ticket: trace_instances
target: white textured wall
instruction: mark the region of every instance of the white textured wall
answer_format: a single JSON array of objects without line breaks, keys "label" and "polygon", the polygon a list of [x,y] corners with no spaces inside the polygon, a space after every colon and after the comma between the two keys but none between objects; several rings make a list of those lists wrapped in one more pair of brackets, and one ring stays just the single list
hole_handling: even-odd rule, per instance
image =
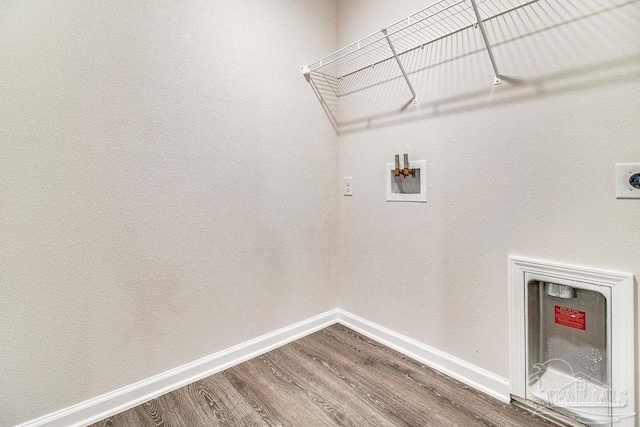
[{"label": "white textured wall", "polygon": [[204,1],[3,0],[0,7],[0,425],[7,427],[113,390],[335,307],[337,303],[330,266],[335,226],[337,160],[336,135],[299,71],[299,66],[336,48],[336,4],[327,0]]},{"label": "white textured wall", "polygon": [[[344,100],[342,115],[351,121],[339,137],[339,176],[353,176],[354,197],[341,197],[340,246],[343,296],[341,307],[504,377],[508,377],[507,258],[509,254],[635,273],[640,278],[640,200],[615,200],[614,162],[640,162],[640,3],[635,0],[617,8],[614,1],[549,1],[488,23],[488,33],[496,47],[494,52],[505,81],[498,88],[492,85],[491,66],[482,46],[478,31],[466,31],[406,58],[410,70],[431,66],[426,71],[411,74],[420,104],[399,111],[411,95],[401,79],[354,95],[362,98]],[[347,44],[424,7],[425,1],[341,0],[339,4],[339,44]],[[396,153],[427,160],[428,203],[386,203],[385,166]]]},{"label": "white textured wall", "polygon": [[[401,80],[354,95],[341,105],[341,119],[351,121],[338,138],[297,68],[426,5],[416,0],[271,1],[137,1],[9,0],[0,3],[0,425],[11,425],[99,395],[336,306],[342,307],[505,377],[507,373],[506,255],[513,254],[640,273],[639,201],[616,201],[613,189],[613,162],[640,161],[640,11],[637,0],[618,8],[614,2],[546,2],[534,12],[512,14],[487,25],[505,81],[499,88],[491,85],[491,70],[476,31],[467,31],[410,57],[410,72],[430,64],[427,71],[411,74],[420,97],[419,106],[402,109],[408,93]],[[428,204],[386,203],[384,164],[405,152],[428,163]],[[354,197],[335,195],[341,176],[354,176]],[[340,280],[334,280],[332,251],[341,256]]]}]

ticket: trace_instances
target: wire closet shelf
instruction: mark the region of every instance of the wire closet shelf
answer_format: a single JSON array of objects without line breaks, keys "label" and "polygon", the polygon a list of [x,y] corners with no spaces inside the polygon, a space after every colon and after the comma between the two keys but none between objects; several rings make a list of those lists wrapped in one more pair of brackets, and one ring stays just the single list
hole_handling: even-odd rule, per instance
[{"label": "wire closet shelf", "polygon": [[[301,68],[308,81],[312,77],[324,80],[332,89],[336,96],[340,97],[340,81],[344,78],[389,60],[395,59],[413,96],[414,104],[416,101],[416,94],[400,58],[407,53],[472,27],[479,28],[495,75],[493,84],[500,84],[501,79],[483,23],[487,20],[506,13],[539,0],[528,1],[524,4],[518,0],[441,0],[415,13],[314,62]],[[479,4],[486,16],[481,16]]]}]

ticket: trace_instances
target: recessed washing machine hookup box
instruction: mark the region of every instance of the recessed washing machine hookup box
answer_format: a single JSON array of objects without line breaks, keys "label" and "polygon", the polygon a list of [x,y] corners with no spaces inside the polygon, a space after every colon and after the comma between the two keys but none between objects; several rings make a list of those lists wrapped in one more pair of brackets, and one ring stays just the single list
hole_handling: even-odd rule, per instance
[{"label": "recessed washing machine hookup box", "polygon": [[426,202],[426,160],[420,160],[416,161],[411,161],[409,166],[415,173],[407,176],[395,176],[395,164],[391,163],[387,163],[386,167],[387,201],[398,202]]}]

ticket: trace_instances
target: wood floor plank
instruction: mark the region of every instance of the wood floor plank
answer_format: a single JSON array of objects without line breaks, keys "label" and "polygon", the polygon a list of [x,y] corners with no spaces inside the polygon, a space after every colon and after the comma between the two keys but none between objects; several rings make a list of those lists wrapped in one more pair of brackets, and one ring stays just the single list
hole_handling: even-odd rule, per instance
[{"label": "wood floor plank", "polygon": [[382,387],[373,377],[381,372],[371,372],[371,377],[359,371],[349,359],[331,351],[316,347],[314,340],[299,340],[298,342],[292,343],[288,346],[306,357],[302,363],[311,363],[325,375],[325,381],[340,384],[348,388],[372,411],[378,412],[387,422],[397,426],[404,426],[427,425],[432,415],[416,407],[412,408],[404,407],[394,391],[396,384],[391,383]]},{"label": "wood floor plank", "polygon": [[[272,414],[268,419],[272,421],[278,420],[276,425],[293,426],[307,425],[324,426],[331,426],[335,425],[329,416],[310,399],[308,395],[282,375],[283,370],[269,363],[263,355],[227,371],[235,375],[235,384],[239,380],[246,384],[251,384],[250,388],[253,392],[251,399],[255,401],[259,399],[261,409]],[[286,413],[282,413],[281,408],[286,408]]]},{"label": "wood floor plank", "polygon": [[[337,352],[343,351],[347,353],[354,352],[353,358],[360,361],[355,363],[355,370],[361,370],[365,372],[360,381],[369,383],[368,387],[379,388],[386,388],[397,391],[389,394],[390,404],[395,407],[409,408],[408,412],[414,411],[413,419],[409,421],[412,425],[416,418],[425,420],[426,424],[445,425],[465,425],[490,426],[494,423],[485,422],[471,409],[466,405],[459,404],[447,398],[438,387],[442,382],[449,383],[450,379],[439,375],[426,384],[421,381],[419,370],[423,369],[423,365],[404,365],[395,360],[388,359],[386,354],[376,354],[375,348],[358,348],[352,345],[332,346],[332,351]],[[327,335],[334,338],[329,332],[315,339],[321,344]],[[341,341],[336,341],[340,344],[346,344]]]},{"label": "wood floor plank", "polygon": [[519,424],[529,426],[540,426],[549,425],[545,421],[517,407],[503,403],[433,369],[397,352],[342,325],[335,325],[322,331],[323,335],[333,337],[341,341],[345,347],[350,347],[357,352],[367,352],[379,363],[389,369],[397,370],[404,375],[406,379],[440,397],[443,406],[451,405],[450,411],[468,412],[478,419],[483,425],[498,426],[510,426]]},{"label": "wood floor plank", "polygon": [[200,415],[200,420],[192,425],[197,426],[266,426],[263,420],[222,375],[218,374],[203,379],[183,388],[189,396],[184,399],[184,404]]},{"label": "wood floor plank", "polygon": [[279,385],[280,389],[273,389],[277,397],[277,401],[283,404],[290,404],[285,399],[291,399],[291,401],[301,403],[299,408],[290,407],[290,413],[295,413],[302,414],[303,419],[293,420],[298,425],[302,422],[313,422],[309,415],[313,414],[318,424],[333,426],[337,425],[342,426],[352,426],[347,421],[344,412],[338,409],[336,403],[332,401],[331,397],[323,393],[319,393],[312,390],[308,385],[308,377],[303,379],[294,377],[291,373],[291,369],[273,357],[277,355],[277,351],[267,354],[253,360],[256,362],[261,361],[263,366],[262,369],[269,374],[272,378],[267,377],[266,380]]},{"label": "wood floor plank", "polygon": [[273,407],[269,399],[274,396],[263,385],[253,380],[244,363],[233,368],[225,370],[223,374],[226,379],[251,406],[267,425],[273,427],[283,427],[290,426],[282,412],[283,408]]},{"label": "wood floor plank", "polygon": [[319,397],[335,414],[336,425],[361,426],[377,426],[386,427],[395,425],[370,407],[368,398],[356,393],[350,388],[345,386],[344,381],[329,381],[325,374],[311,366],[304,360],[302,355],[290,346],[285,346],[267,354],[268,358],[283,369],[290,378],[303,385],[304,389],[309,393]]},{"label": "wood floor plank", "polygon": [[446,427],[548,427],[553,425],[512,406],[504,404],[360,334],[344,326],[336,324],[246,362],[167,394],[95,424],[89,427],[166,427],[245,426],[320,427],[326,426],[381,427],[419,426]]}]

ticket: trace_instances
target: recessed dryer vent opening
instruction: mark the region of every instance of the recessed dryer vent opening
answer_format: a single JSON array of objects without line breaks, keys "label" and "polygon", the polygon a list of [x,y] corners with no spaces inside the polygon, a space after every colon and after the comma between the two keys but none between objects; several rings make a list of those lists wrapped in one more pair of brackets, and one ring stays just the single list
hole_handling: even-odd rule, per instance
[{"label": "recessed dryer vent opening", "polygon": [[635,426],[637,419],[635,412],[634,310],[633,276],[531,261],[510,257],[509,264],[511,363],[511,393],[514,400],[550,418],[566,422],[577,422],[592,426]]},{"label": "recessed dryer vent opening", "polygon": [[[527,304],[527,378],[526,399],[541,405],[553,405],[559,413],[578,418],[580,422],[600,420],[605,421],[610,418],[610,407],[604,398],[611,392],[610,361],[610,323],[607,312],[609,289],[604,289],[606,295],[594,290],[569,285],[548,282],[549,278],[536,278],[528,281],[526,292]],[[612,396],[617,404],[624,396]],[[592,404],[588,409],[582,406]]]}]

